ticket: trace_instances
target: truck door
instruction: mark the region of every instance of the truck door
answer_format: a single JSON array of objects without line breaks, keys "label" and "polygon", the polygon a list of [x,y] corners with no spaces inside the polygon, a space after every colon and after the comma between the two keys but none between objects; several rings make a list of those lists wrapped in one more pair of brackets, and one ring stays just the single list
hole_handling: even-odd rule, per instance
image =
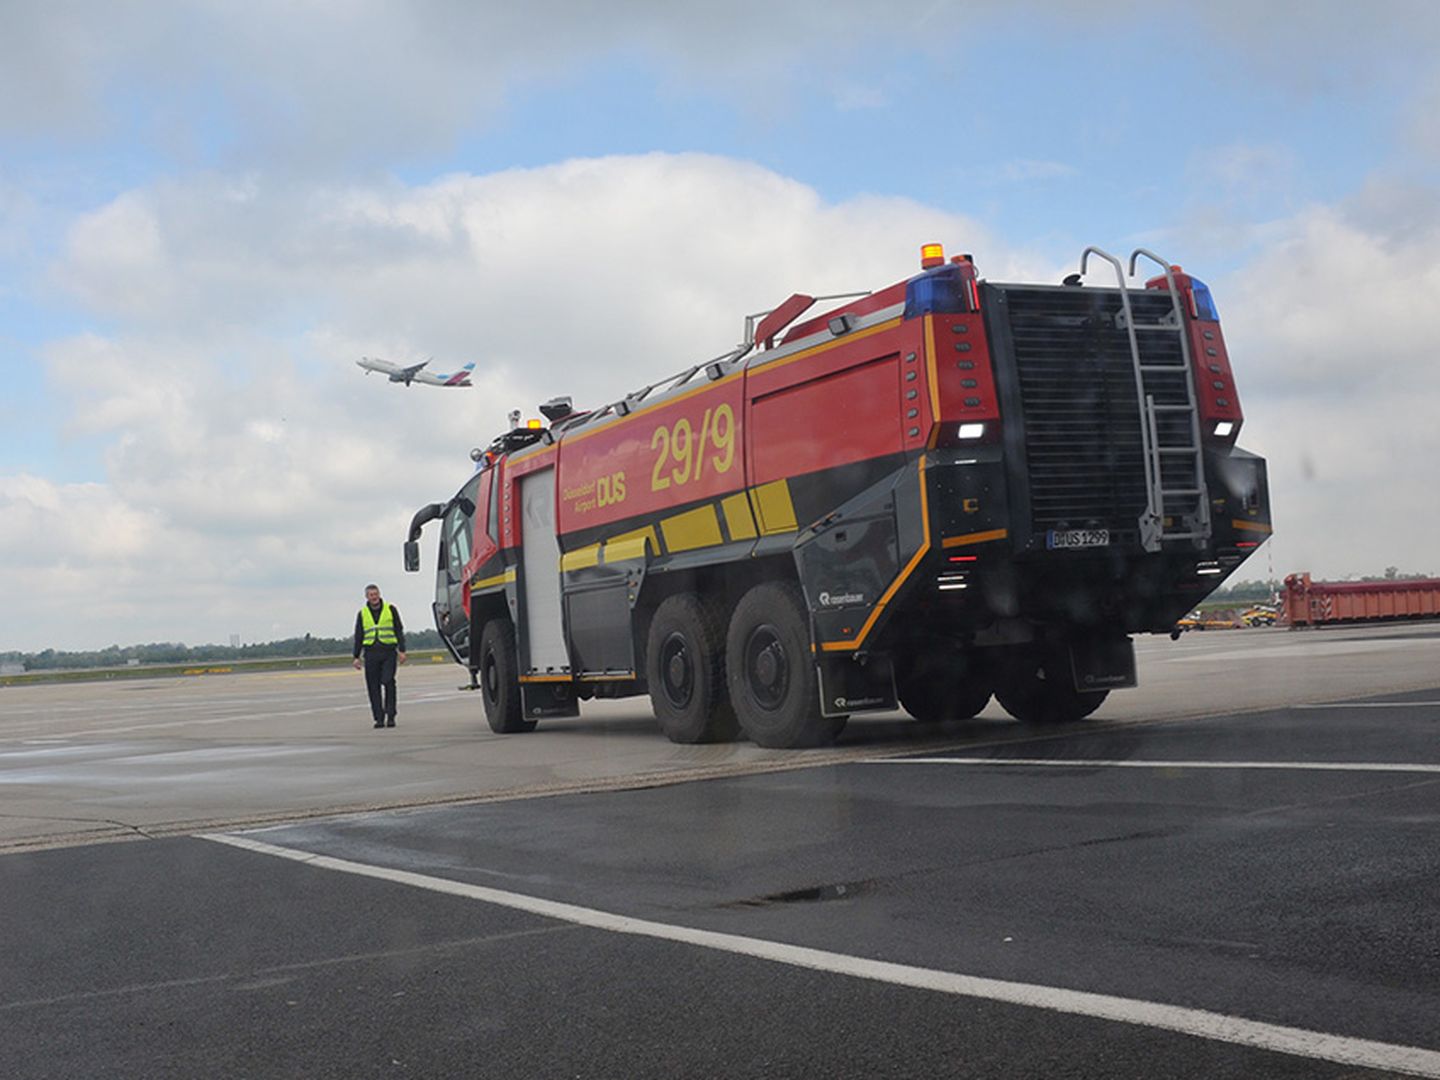
[{"label": "truck door", "polygon": [[474,515],[481,479],[478,474],[466,484],[452,501],[442,520],[440,549],[434,610],[436,626],[457,661],[464,663],[468,659],[470,630],[467,567],[471,559],[474,530]]},{"label": "truck door", "polygon": [[521,638],[522,672],[558,673],[569,671],[569,658],[564,637],[561,604],[560,551],[556,531],[555,495],[556,472],[553,467],[526,475],[520,481],[523,522],[522,541],[522,589],[525,623]]}]

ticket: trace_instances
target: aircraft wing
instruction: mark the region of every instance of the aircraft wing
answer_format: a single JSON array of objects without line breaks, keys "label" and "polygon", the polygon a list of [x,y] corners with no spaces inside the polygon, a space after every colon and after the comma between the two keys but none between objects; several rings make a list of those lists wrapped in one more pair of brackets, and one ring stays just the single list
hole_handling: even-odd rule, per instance
[{"label": "aircraft wing", "polygon": [[430,360],[397,369],[390,377],[392,381],[404,382],[408,387],[418,376],[422,381],[426,381],[426,376],[422,375],[422,369],[426,367]]}]

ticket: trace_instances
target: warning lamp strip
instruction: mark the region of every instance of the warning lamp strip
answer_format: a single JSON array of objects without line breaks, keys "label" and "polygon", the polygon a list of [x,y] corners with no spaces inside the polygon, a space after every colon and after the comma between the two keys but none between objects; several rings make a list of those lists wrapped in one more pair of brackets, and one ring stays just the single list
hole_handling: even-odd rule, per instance
[{"label": "warning lamp strip", "polygon": [[934,449],[938,442],[940,427],[939,422],[941,411],[937,366],[937,355],[933,315],[925,315],[924,320],[925,346],[925,359],[930,402],[931,433],[927,443],[927,448]]},{"label": "warning lamp strip", "polygon": [[1273,528],[1268,524],[1237,519],[1233,519],[1231,523],[1234,529],[1258,532],[1264,533],[1268,535],[1273,533]]}]

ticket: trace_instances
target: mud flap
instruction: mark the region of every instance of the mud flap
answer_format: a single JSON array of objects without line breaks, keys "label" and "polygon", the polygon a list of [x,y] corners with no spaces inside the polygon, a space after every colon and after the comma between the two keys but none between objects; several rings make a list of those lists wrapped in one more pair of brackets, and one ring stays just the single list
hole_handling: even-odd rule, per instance
[{"label": "mud flap", "polygon": [[1136,664],[1133,643],[1129,637],[1117,638],[1095,636],[1071,642],[1069,650],[1075,689],[1081,692],[1095,692],[1121,688],[1134,688],[1137,684]]},{"label": "mud flap", "polygon": [[821,698],[822,715],[829,717],[844,716],[861,711],[893,710],[898,708],[894,683],[893,668],[889,657],[872,657],[862,664],[851,655],[822,655],[817,661],[819,687]]},{"label": "mud flap", "polygon": [[522,715],[526,718],[551,717],[571,717],[579,715],[579,709],[573,686],[568,682],[521,682]]}]

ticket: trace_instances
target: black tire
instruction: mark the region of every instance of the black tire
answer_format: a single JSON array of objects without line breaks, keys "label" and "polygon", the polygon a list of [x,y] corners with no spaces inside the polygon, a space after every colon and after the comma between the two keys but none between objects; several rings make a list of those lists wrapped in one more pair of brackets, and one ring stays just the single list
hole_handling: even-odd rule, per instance
[{"label": "black tire", "polygon": [[753,587],[744,595],[732,615],[726,640],[726,662],[731,700],[741,728],[754,744],[770,748],[794,748],[824,745],[834,741],[844,721],[821,716],[818,685],[806,607],[799,587],[787,582],[767,582]]},{"label": "black tire", "polygon": [[1012,717],[1025,723],[1042,724],[1070,723],[1084,719],[1096,711],[1107,698],[1109,691],[1082,692],[1075,689],[1066,650],[1055,648],[1040,650],[1018,650],[1009,657],[997,675],[995,698]]},{"label": "black tire", "polygon": [[665,735],[674,743],[685,744],[733,741],[740,729],[728,700],[724,669],[723,620],[712,608],[691,592],[668,597],[656,610],[647,635],[646,674],[653,710]]},{"label": "black tire", "polygon": [[514,627],[508,619],[494,619],[486,623],[481,635],[477,675],[488,724],[494,733],[509,734],[533,731],[537,722],[522,715]]},{"label": "black tire", "polygon": [[920,723],[935,724],[972,719],[986,707],[992,695],[992,681],[971,656],[963,654],[947,655],[928,654],[896,668],[896,689],[902,707]]}]

